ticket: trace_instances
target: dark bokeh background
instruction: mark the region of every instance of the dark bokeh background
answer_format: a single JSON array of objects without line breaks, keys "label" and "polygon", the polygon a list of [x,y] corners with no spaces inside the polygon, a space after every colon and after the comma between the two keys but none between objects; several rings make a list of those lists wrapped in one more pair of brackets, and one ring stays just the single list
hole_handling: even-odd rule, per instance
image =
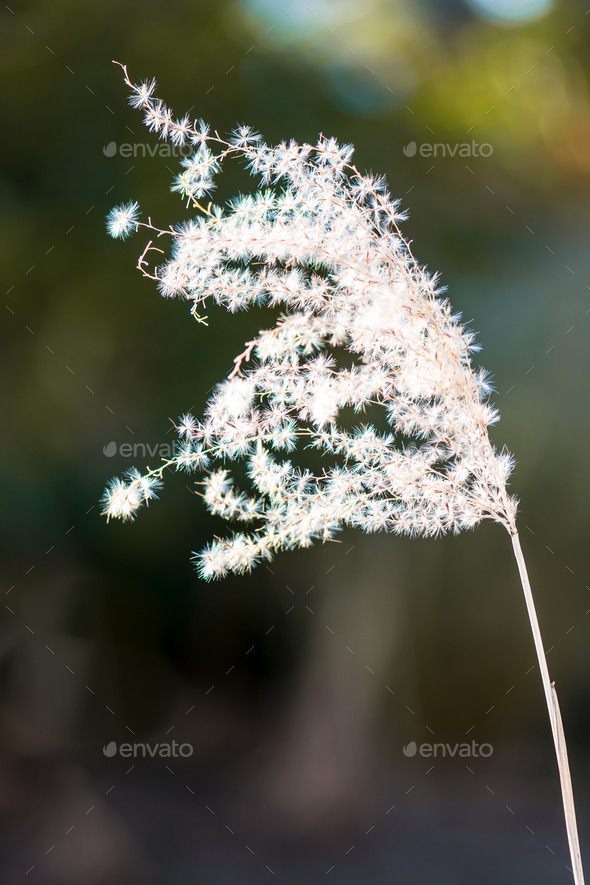
[{"label": "dark bokeh background", "polygon": [[[174,885],[246,885],[266,881],[363,883],[569,883],[556,768],[530,634],[508,537],[493,524],[454,539],[414,541],[346,532],[338,543],[286,555],[246,577],[205,586],[196,576],[189,556],[221,527],[204,511],[184,476],[169,477],[162,499],[132,525],[104,524],[97,501],[110,476],[150,462],[146,449],[171,444],[170,419],[191,408],[198,414],[212,385],[226,374],[242,343],[266,321],[261,313],[228,317],[210,309],[208,330],[192,321],[183,302],[165,302],[134,268],[141,242],[121,244],[106,238],[103,219],[111,206],[133,198],[163,226],[187,216],[169,185],[178,161],[164,156],[122,156],[121,144],[158,146],[131,108],[114,58],[126,62],[134,78],[157,76],[161,94],[179,116],[190,108],[221,131],[248,121],[269,139],[315,140],[319,131],[356,144],[356,164],[387,174],[391,189],[412,213],[404,229],[421,261],[441,272],[453,303],[480,333],[482,363],[493,372],[502,420],[493,435],[519,459],[512,486],[522,501],[520,522],[552,671],[560,689],[586,859],[590,858],[588,463],[590,102],[588,52],[590,17],[581,2],[352,0],[84,3],[12,3],[0,12],[0,65],[3,77],[0,200],[3,287],[2,626],[0,653],[1,878],[5,882]],[[108,742],[174,740],[193,745],[191,758],[127,759],[102,753]],[[494,745],[491,758],[405,758],[404,744],[472,741]],[[472,143],[492,145],[491,157],[405,156],[404,145]],[[218,197],[225,200],[245,183],[230,172]]]}]

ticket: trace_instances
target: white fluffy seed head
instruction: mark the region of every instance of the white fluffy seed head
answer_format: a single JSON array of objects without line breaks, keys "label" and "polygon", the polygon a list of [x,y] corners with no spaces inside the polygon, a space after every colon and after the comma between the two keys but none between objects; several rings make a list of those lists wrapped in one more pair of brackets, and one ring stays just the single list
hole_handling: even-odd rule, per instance
[{"label": "white fluffy seed head", "polygon": [[130,202],[113,208],[107,216],[107,232],[114,238],[124,239],[137,229],[137,223],[139,216],[139,204],[136,202]]},{"label": "white fluffy seed head", "polygon": [[[506,491],[514,459],[506,452],[496,453],[487,430],[499,417],[488,401],[491,388],[484,371],[472,368],[473,334],[463,327],[438,288],[438,281],[418,265],[397,226],[403,217],[383,178],[362,174],[351,165],[352,147],[322,136],[315,146],[295,142],[267,145],[248,126],[239,126],[225,141],[201,121],[174,120],[171,111],[153,96],[154,82],[132,87],[132,104],[144,111],[147,127],[176,144],[196,144],[173,188],[198,209],[193,220],[153,232],[172,239],[171,256],[151,272],[164,296],[176,295],[189,301],[194,315],[209,301],[233,311],[259,305],[280,306],[282,313],[273,326],[261,331],[236,360],[232,374],[212,393],[200,422],[185,414],[177,426],[182,441],[173,457],[143,481],[138,473],[112,482],[103,499],[106,515],[130,520],[140,505],[154,496],[157,479],[167,467],[205,472],[199,493],[210,511],[227,519],[254,523],[250,533],[237,532],[214,542],[196,556],[200,575],[207,579],[244,572],[278,551],[332,538],[341,525],[425,536],[471,528],[486,518],[513,529],[517,502]],[[256,193],[235,198],[225,207],[199,204],[199,198],[210,193],[226,159],[235,156],[243,160],[262,185]],[[318,450],[325,456],[319,471],[302,470],[279,453],[292,451],[298,443]],[[134,203],[112,211],[107,224],[112,235],[124,236],[136,227],[138,206]],[[377,406],[383,414],[378,427],[362,423],[352,428],[341,419],[344,406],[360,413]],[[250,493],[237,488],[226,462],[244,460]]]}]

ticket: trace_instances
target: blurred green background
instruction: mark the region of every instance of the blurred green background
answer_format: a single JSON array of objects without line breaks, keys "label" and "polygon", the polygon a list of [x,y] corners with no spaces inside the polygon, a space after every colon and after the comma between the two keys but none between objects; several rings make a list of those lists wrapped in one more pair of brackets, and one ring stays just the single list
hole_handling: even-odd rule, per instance
[{"label": "blurred green background", "polygon": [[[225,133],[237,122],[250,123],[270,140],[315,140],[319,132],[356,144],[356,165],[382,173],[411,216],[404,229],[419,260],[440,273],[453,304],[479,333],[482,363],[493,373],[502,420],[493,433],[519,460],[512,487],[521,500],[521,529],[553,676],[559,686],[586,860],[590,859],[588,440],[590,277],[588,255],[590,171],[589,16],[583,3],[534,0],[364,0],[269,0],[60,3],[6,5],[0,14],[3,109],[0,218],[5,305],[3,309],[2,606],[0,705],[1,879],[42,883],[183,885],[323,882],[328,875],[341,883],[568,883],[570,879],[556,768],[530,633],[507,535],[491,524],[459,537],[424,542],[346,532],[337,544],[286,554],[247,577],[206,585],[197,579],[190,558],[221,526],[205,512],[185,476],[169,477],[160,500],[131,525],[104,524],[97,502],[109,477],[154,462],[147,450],[171,444],[171,420],[189,409],[198,414],[211,387],[225,376],[244,341],[266,322],[262,312],[228,317],[210,308],[208,329],[192,321],[185,303],[164,301],[134,267],[143,242],[114,243],[105,234],[104,219],[111,206],[134,198],[162,226],[188,217],[181,201],[168,190],[179,161],[153,151],[158,143],[131,108],[115,59],[127,63],[134,80],[156,76],[160,94],[179,116],[189,110]],[[112,741],[171,741],[189,742],[194,751],[188,759],[106,757],[102,747]],[[494,746],[490,758],[406,758],[401,749],[409,743],[473,741]],[[228,173],[217,198],[225,200],[245,184],[238,173]],[[474,156],[450,155],[454,146],[466,144]]]}]

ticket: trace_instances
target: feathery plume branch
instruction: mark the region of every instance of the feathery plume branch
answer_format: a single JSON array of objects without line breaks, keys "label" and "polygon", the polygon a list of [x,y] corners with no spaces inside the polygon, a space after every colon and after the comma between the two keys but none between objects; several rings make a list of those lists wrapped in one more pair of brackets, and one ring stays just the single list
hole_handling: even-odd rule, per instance
[{"label": "feathery plume branch", "polygon": [[[189,300],[193,316],[204,323],[203,308],[211,301],[232,312],[263,304],[284,310],[275,324],[247,343],[228,376],[209,398],[202,419],[184,414],[177,423],[179,441],[174,455],[143,476],[136,471],[111,482],[102,500],[105,516],[131,520],[140,506],[155,497],[166,468],[203,473],[198,492],[210,512],[246,526],[212,542],[196,556],[199,573],[205,580],[246,571],[280,551],[330,539],[345,525],[423,537],[463,531],[488,518],[504,526],[512,538],[532,628],[557,755],[576,885],[583,885],[570,775],[555,691],[550,685],[540,633],[516,526],[517,501],[506,488],[514,463],[509,451],[494,449],[487,430],[499,417],[489,400],[491,389],[485,370],[473,368],[474,337],[445,299],[437,279],[420,266],[398,227],[404,216],[382,177],[361,173],[352,162],[353,148],[321,135],[315,145],[288,141],[271,147],[250,126],[240,125],[225,139],[201,120],[177,117],[155,94],[155,80],[134,84],[122,64],[132,106],[142,111],[148,129],[177,146],[193,145],[172,187],[196,213],[193,219],[163,229],[141,220],[137,202],[112,209],[106,224],[111,235],[122,238],[145,227],[151,237],[137,263],[142,274],[156,281],[161,295]],[[208,202],[226,160],[239,159],[260,184],[255,193],[237,197],[224,207]],[[386,433],[369,424],[350,429],[339,419],[345,406],[359,412],[378,406],[390,428]],[[319,474],[294,465],[288,455],[298,446],[321,451],[328,463]],[[231,475],[231,462],[245,461],[250,489],[240,490]],[[169,258],[152,242],[169,236]]]}]

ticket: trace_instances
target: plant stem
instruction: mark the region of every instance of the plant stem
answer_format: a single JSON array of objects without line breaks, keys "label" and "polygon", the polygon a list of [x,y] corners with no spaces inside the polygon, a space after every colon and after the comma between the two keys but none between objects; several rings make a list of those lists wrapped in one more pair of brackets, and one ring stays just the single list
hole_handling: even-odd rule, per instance
[{"label": "plant stem", "polygon": [[555,685],[550,680],[542,639],[528,574],[517,531],[510,531],[515,557],[517,562],[531,627],[552,731],[559,771],[566,827],[575,885],[584,885],[584,880],[571,779],[565,738]]}]

